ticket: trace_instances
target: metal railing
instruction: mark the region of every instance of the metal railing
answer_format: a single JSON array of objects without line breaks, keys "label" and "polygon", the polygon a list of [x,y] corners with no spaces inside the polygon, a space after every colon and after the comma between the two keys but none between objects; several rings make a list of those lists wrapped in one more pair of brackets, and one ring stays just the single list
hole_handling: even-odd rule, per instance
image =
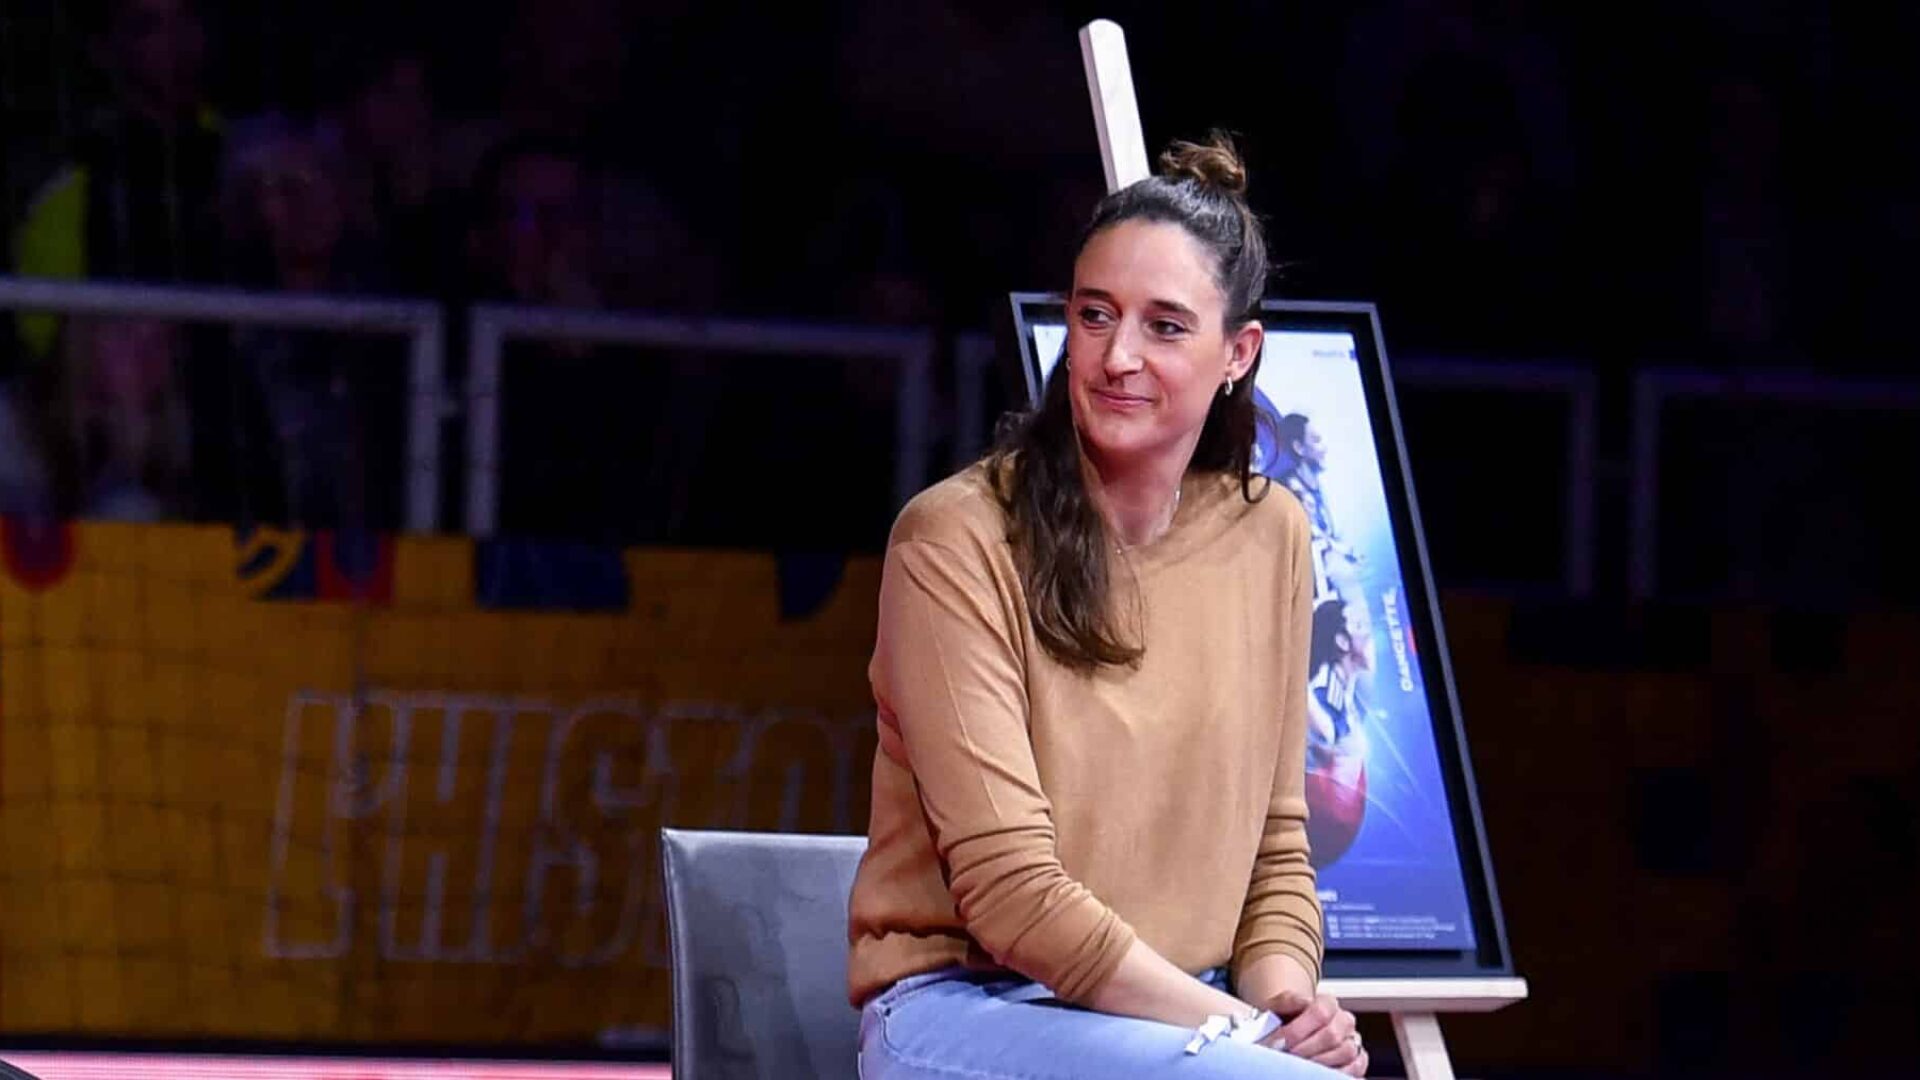
[{"label": "metal railing", "polygon": [[1394,381],[1401,386],[1426,389],[1481,390],[1543,394],[1564,398],[1567,411],[1567,434],[1563,448],[1568,486],[1565,495],[1566,528],[1562,567],[1563,584],[1569,595],[1583,598],[1593,591],[1597,549],[1598,379],[1589,367],[1572,363],[1498,363],[1472,360],[1419,358],[1393,361]]},{"label": "metal railing", "polygon": [[491,536],[498,524],[502,367],[502,347],[510,339],[652,346],[766,358],[800,355],[890,361],[896,364],[894,498],[901,506],[928,482],[930,449],[927,435],[935,338],[930,331],[709,319],[527,307],[481,305],[471,312],[467,385],[467,473],[465,527],[469,535]]},{"label": "metal railing", "polygon": [[440,460],[439,420],[443,406],[443,318],[441,306],[430,301],[273,293],[226,289],[35,279],[0,276],[0,309],[77,316],[143,317],[174,321],[324,330],[364,334],[397,334],[409,339],[408,410],[406,421],[404,524],[408,531],[424,532],[436,529]]},{"label": "metal railing", "polygon": [[[445,386],[443,344],[448,315],[439,303],[418,299],[280,294],[231,289],[0,277],[0,310],[79,316],[126,316],[233,326],[251,325],[399,336],[408,340],[404,507],[405,529],[418,532],[440,529],[441,421],[465,408],[466,439],[464,529],[482,537],[497,529],[501,446],[502,353],[509,339],[650,346],[756,359],[801,355],[886,362],[895,379],[893,497],[901,505],[931,479],[932,430],[949,431],[950,466],[961,467],[982,453],[991,429],[988,404],[996,358],[995,341],[984,333],[959,334],[949,340],[954,380],[947,423],[934,423],[933,365],[939,343],[932,331],[486,305],[470,310],[466,385],[456,394]],[[1920,412],[1920,383],[1854,380],[1770,372],[1714,372],[1675,366],[1643,369],[1633,379],[1627,435],[1625,541],[1627,592],[1638,600],[1658,593],[1663,422],[1670,403],[1701,399],[1839,410]],[[1563,453],[1567,480],[1562,581],[1570,596],[1590,595],[1595,586],[1599,477],[1597,377],[1587,365],[1417,358],[1394,363],[1395,383],[1410,389],[1536,393],[1565,401],[1567,424]]]},{"label": "metal railing", "polygon": [[952,445],[952,466],[956,471],[984,454],[991,436],[991,423],[987,415],[987,380],[991,376],[997,357],[993,337],[982,332],[956,336],[952,352],[955,382],[953,398],[955,411]]},{"label": "metal railing", "polygon": [[1789,404],[1807,408],[1856,412],[1875,411],[1920,412],[1920,383],[1879,380],[1852,380],[1823,376],[1750,370],[1718,372],[1676,367],[1642,369],[1634,378],[1630,422],[1628,557],[1628,591],[1635,600],[1652,599],[1659,590],[1659,506],[1661,483],[1661,429],[1667,404],[1680,400],[1705,399],[1762,404]]}]

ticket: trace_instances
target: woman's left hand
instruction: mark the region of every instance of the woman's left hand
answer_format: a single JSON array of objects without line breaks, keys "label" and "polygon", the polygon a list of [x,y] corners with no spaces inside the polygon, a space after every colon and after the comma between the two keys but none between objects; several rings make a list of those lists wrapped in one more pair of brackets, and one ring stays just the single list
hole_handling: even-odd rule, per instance
[{"label": "woman's left hand", "polygon": [[1334,995],[1322,993],[1311,999],[1295,991],[1284,990],[1267,1005],[1286,1021],[1275,1033],[1274,1042],[1284,1040],[1284,1051],[1356,1077],[1364,1077],[1369,1061],[1358,1031],[1355,1015],[1344,1009]]}]

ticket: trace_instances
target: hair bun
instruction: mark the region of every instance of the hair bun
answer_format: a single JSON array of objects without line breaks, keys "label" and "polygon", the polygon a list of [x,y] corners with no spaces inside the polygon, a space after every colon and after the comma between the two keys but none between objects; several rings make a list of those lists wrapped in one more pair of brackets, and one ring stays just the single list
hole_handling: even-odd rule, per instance
[{"label": "hair bun", "polygon": [[1176,140],[1159,158],[1163,175],[1173,180],[1190,179],[1236,196],[1243,195],[1247,186],[1247,170],[1230,136],[1220,131],[1214,131],[1204,144]]}]

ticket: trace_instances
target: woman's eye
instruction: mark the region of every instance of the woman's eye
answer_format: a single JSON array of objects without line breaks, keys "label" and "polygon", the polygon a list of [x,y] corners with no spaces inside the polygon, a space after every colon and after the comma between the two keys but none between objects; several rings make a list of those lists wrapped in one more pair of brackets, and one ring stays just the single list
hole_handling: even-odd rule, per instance
[{"label": "woman's eye", "polygon": [[1089,308],[1081,310],[1080,319],[1084,325],[1095,327],[1107,325],[1108,319],[1107,313],[1096,309]]},{"label": "woman's eye", "polygon": [[1185,332],[1185,327],[1178,323],[1167,320],[1156,320],[1151,325],[1155,332],[1163,336],[1175,336]]}]

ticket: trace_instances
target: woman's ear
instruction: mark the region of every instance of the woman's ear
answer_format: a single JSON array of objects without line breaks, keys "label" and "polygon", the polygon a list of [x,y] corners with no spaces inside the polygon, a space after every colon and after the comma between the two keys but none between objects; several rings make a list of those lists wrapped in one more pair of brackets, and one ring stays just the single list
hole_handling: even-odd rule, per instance
[{"label": "woman's ear", "polygon": [[1259,356],[1264,340],[1264,328],[1258,320],[1250,320],[1238,327],[1229,340],[1229,353],[1226,367],[1225,376],[1236,382],[1243,380]]}]

